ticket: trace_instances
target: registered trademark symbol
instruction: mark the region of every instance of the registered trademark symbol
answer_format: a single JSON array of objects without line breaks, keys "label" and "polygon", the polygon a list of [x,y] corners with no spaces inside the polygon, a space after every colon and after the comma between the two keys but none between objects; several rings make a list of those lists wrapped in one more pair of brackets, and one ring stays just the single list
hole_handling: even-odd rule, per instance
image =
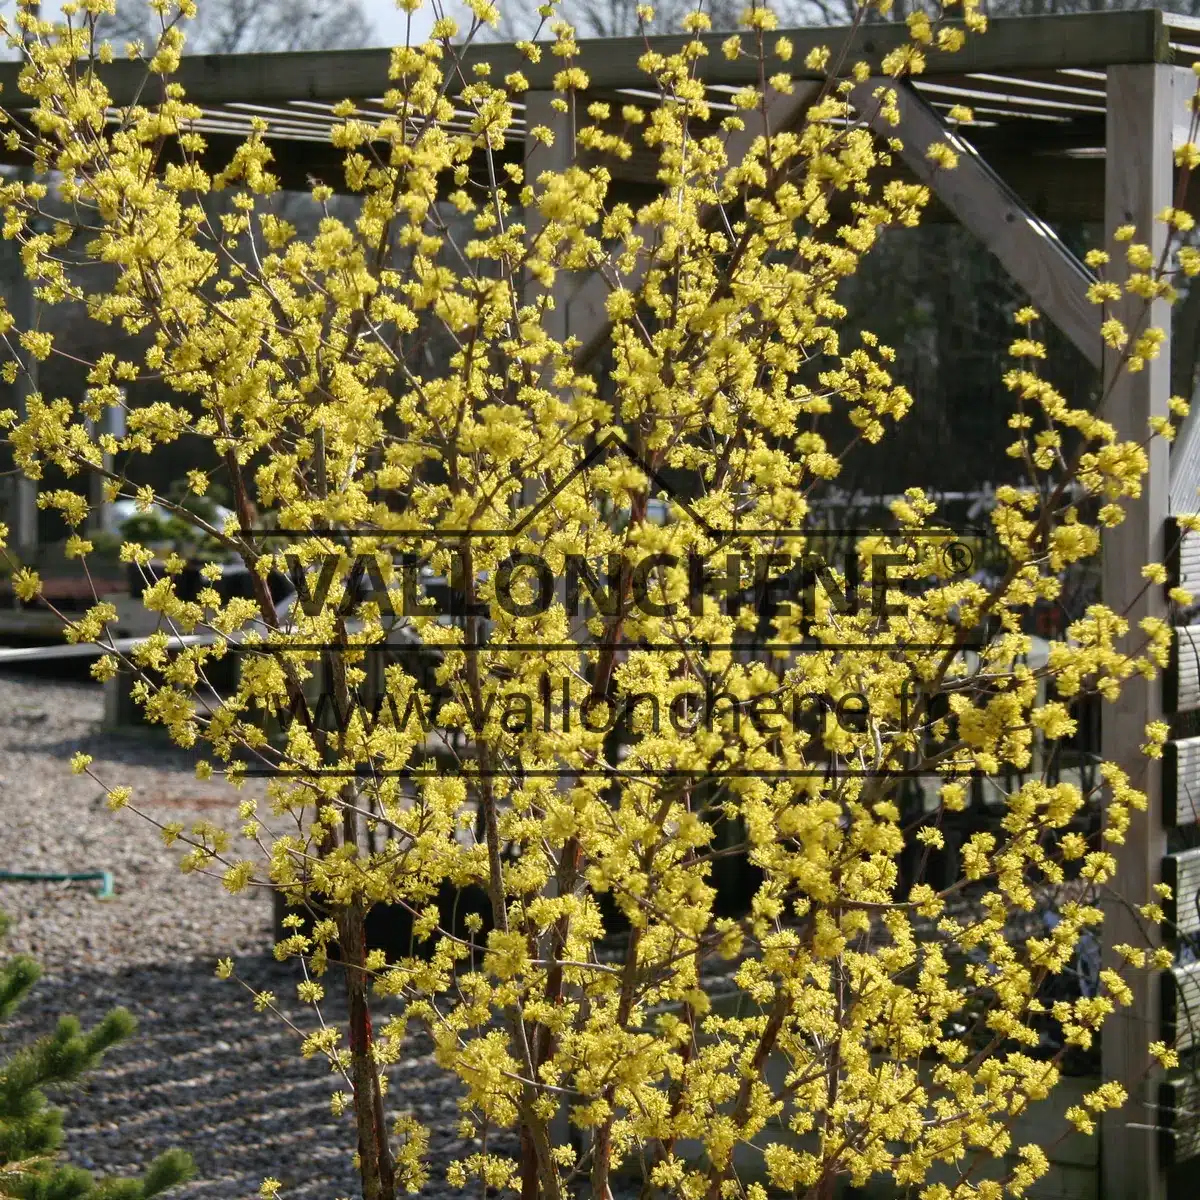
[{"label": "registered trademark symbol", "polygon": [[966,543],[959,541],[951,541],[942,548],[942,557],[945,565],[951,574],[962,575],[969,573],[974,563],[974,555],[971,549]]}]

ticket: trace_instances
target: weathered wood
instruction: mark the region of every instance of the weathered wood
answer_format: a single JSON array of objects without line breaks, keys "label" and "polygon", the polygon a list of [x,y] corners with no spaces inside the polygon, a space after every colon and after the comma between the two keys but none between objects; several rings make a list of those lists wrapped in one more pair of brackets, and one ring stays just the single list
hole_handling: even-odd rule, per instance
[{"label": "weathered wood", "polygon": [[[1118,866],[1110,894],[1104,896],[1104,966],[1116,969],[1123,964],[1115,945],[1153,945],[1159,934],[1155,928],[1145,929],[1136,907],[1152,898],[1165,850],[1159,763],[1142,753],[1147,723],[1162,717],[1161,687],[1135,676],[1123,684],[1118,699],[1105,707],[1102,724],[1102,757],[1126,772],[1132,785],[1147,795],[1147,811],[1135,813],[1122,845],[1112,847]],[[1156,254],[1166,249],[1166,229],[1156,215],[1172,202],[1173,165],[1172,138],[1174,72],[1171,66],[1117,66],[1107,73],[1106,230],[1132,222]],[[1104,1114],[1102,1193],[1106,1200],[1164,1200],[1166,1180],[1159,1159],[1159,1146],[1145,1118],[1158,1093],[1158,1077],[1146,1048],[1156,1038],[1161,1016],[1161,973],[1144,972],[1131,978],[1132,1002],[1111,1015],[1102,1032],[1102,1076],[1125,1087],[1131,1099],[1123,1109]],[[1147,445],[1148,471],[1140,495],[1127,501],[1123,523],[1103,533],[1102,601],[1127,619],[1131,630],[1118,644],[1126,653],[1136,653],[1143,637],[1138,623],[1147,618],[1166,619],[1167,607],[1162,588],[1145,587],[1142,569],[1149,562],[1161,562],[1168,505],[1169,446],[1160,438]],[[1170,307],[1160,298],[1147,307],[1143,301],[1126,295],[1113,306],[1113,314],[1130,325],[1145,320],[1168,331],[1160,356],[1139,372],[1125,371],[1118,352],[1105,351],[1102,416],[1113,424],[1118,438],[1143,441],[1151,419],[1167,417],[1170,391]],[[1112,274],[1120,282],[1129,267],[1115,255]]]},{"label": "weathered wood", "polygon": [[[1055,70],[1022,69],[1019,74],[978,72],[955,74],[939,74],[935,77],[938,84],[970,88],[987,87],[1000,88],[1013,95],[1054,96],[1061,93],[1082,98],[1093,97],[1103,109],[1106,89],[1103,73],[1071,73]],[[916,79],[919,88],[922,84],[923,75]]]},{"label": "weathered wood", "polygon": [[997,82],[1001,77],[991,77],[985,80],[914,80],[914,87],[927,102],[935,106],[961,104],[973,109],[976,116],[985,115],[1037,116],[1058,119],[1104,115],[1104,93],[1078,90],[1040,90],[1019,88],[1020,80]]},{"label": "weathered wood", "polygon": [[1200,488],[1200,403],[1193,402],[1188,414],[1184,419],[1170,450],[1170,499],[1172,508],[1178,512],[1189,512],[1195,509]]},{"label": "weathered wood", "polygon": [[1200,1079],[1191,1074],[1180,1078],[1164,1081],[1158,1089],[1158,1102],[1159,1154],[1164,1165],[1169,1167],[1200,1157]]},{"label": "weathered wood", "polygon": [[[588,362],[601,347],[611,328],[606,306],[607,299],[613,288],[615,269],[610,262],[607,267],[588,276],[571,298],[568,305],[568,332],[581,342],[576,354],[577,365]],[[768,131],[779,132],[795,126],[819,93],[821,85],[802,81],[794,83],[791,94],[772,93],[767,103],[765,122]],[[727,144],[727,157],[730,164],[740,163],[756,139],[763,135],[763,120],[747,113],[745,130],[730,135]],[[638,259],[633,271],[620,279],[620,285],[631,291],[638,287],[645,275],[646,261],[643,254]],[[633,233],[652,247],[655,241],[655,229],[646,225],[638,225]],[[717,215],[714,208],[704,218],[710,220]]]},{"label": "weathered wood", "polygon": [[[1168,744],[1164,752],[1164,818],[1169,825],[1194,823],[1200,816],[1200,738]],[[1175,627],[1170,662],[1164,676],[1164,709],[1169,713],[1194,711],[1200,707],[1200,627]],[[1165,522],[1165,563],[1168,573],[1168,587],[1178,586],[1200,595],[1200,534],[1183,531],[1176,517]],[[1176,485],[1177,449],[1172,449],[1172,499],[1174,502]],[[1200,441],[1192,448],[1200,451]],[[1194,432],[1200,432],[1200,426],[1193,426]]]},{"label": "weathered wood", "polygon": [[[1103,219],[1103,157],[1064,157],[1059,150],[1103,146],[1103,114],[1090,113],[1067,121],[1047,121],[1004,115],[994,127],[970,128],[968,135],[980,153],[1035,215],[1048,223],[1099,222]],[[329,102],[289,98],[290,108],[283,99],[241,104],[240,109],[209,109],[215,119],[204,126],[209,150],[199,158],[207,170],[218,170],[229,162],[253,111],[261,111],[272,124],[266,139],[274,156],[271,168],[285,189],[307,191],[310,175],[339,191],[345,190],[342,153],[331,146],[320,118],[328,119]],[[635,144],[633,156],[626,162],[605,154],[602,161],[612,176],[611,203],[645,204],[657,190],[658,155]],[[1023,71],[1002,84],[1018,97],[1039,81]],[[632,98],[613,88],[590,88],[586,95],[620,104]],[[925,214],[925,224],[954,219],[943,204],[935,200]],[[503,162],[519,161],[524,150],[519,139],[509,141],[499,155]],[[473,181],[487,183],[485,155],[478,153],[471,165]],[[0,164],[25,165],[29,157],[0,146]],[[879,184],[890,178],[912,179],[910,173],[899,164],[876,175]],[[167,138],[159,162],[179,161],[175,139]],[[1200,217],[1200,189],[1190,189],[1187,208]],[[1197,480],[1190,488],[1191,503],[1176,507],[1192,508],[1200,477],[1200,462]],[[1172,449],[1173,459],[1186,438],[1186,426]],[[834,221],[847,220],[834,198]],[[957,83],[968,75],[933,76]],[[580,158],[586,164],[596,160],[587,153]],[[451,185],[448,175],[443,182],[449,192]],[[371,102],[359,98],[366,111]]]},{"label": "weathered wood", "polygon": [[[1098,67],[1116,63],[1169,62],[1170,46],[1164,15],[1153,10],[992,19],[986,36],[968,36],[965,46],[955,54],[928,49],[925,74]],[[183,84],[191,102],[212,105],[231,102],[270,103],[300,98],[331,101],[382,96],[395,83],[389,77],[390,51],[383,49],[186,56],[173,80]],[[807,52],[822,45],[844,53],[846,62],[864,61],[877,67],[890,50],[910,43],[910,34],[902,22],[845,27],[805,28],[780,31],[794,43],[793,68],[801,77]],[[637,64],[648,48],[643,37],[580,40],[576,64],[586,70],[593,87],[644,87],[647,77]],[[452,92],[474,79],[473,66],[487,62],[494,80],[520,69],[535,90],[549,90],[563,60],[544,52],[539,63],[531,63],[510,43],[481,43],[461,51],[462,70],[454,75]],[[695,74],[709,82],[743,85],[759,83],[759,65],[751,54],[730,63],[720,51],[725,32],[701,35],[708,52],[694,61]],[[154,77],[142,91],[147,75],[141,64],[118,60],[99,69],[116,105],[161,98],[163,81]],[[7,98],[19,95],[17,62],[0,64],[0,94]],[[671,55],[689,38],[667,34],[650,38],[650,48]]]},{"label": "weathered wood", "polygon": [[1162,696],[1164,711],[1168,713],[1190,712],[1200,708],[1200,626],[1177,626],[1174,630],[1168,667],[1163,673]]},{"label": "weathered wood", "polygon": [[1162,863],[1163,882],[1171,888],[1171,896],[1163,901],[1167,938],[1177,947],[1180,942],[1200,932],[1200,850],[1192,850],[1177,854],[1165,856]]},{"label": "weathered wood", "polygon": [[1192,102],[1196,94],[1197,77],[1190,67],[1175,67],[1173,130],[1173,146],[1177,147],[1192,140],[1193,121],[1194,113]]},{"label": "weathered wood", "polygon": [[[1085,294],[1094,277],[1046,224],[1028,211],[1020,199],[968,143],[954,134],[912,86],[876,76],[855,89],[851,95],[852,103],[881,138],[898,137],[904,145],[899,155],[920,181],[930,187],[960,222],[980,239],[1047,318],[1060,328],[1094,366],[1100,367],[1102,351],[1098,312]],[[901,121],[894,127],[881,113],[876,93],[879,88],[894,88]],[[949,144],[958,154],[957,166],[949,170],[937,166],[926,154],[933,143]]]},{"label": "weathered wood", "polygon": [[[1192,379],[1185,377],[1176,385],[1192,403],[1189,413],[1184,419],[1170,449],[1170,497],[1172,510],[1179,513],[1187,513],[1195,510],[1200,489],[1200,403],[1196,403],[1197,397],[1193,394]],[[1191,187],[1188,193],[1193,193],[1197,190]]]},{"label": "weathered wood", "polygon": [[[1184,531],[1177,517],[1169,517],[1165,529],[1166,568],[1168,572],[1168,587],[1181,587],[1194,593],[1200,593],[1200,533]],[[1172,458],[1172,469],[1176,462]]]},{"label": "weathered wood", "polygon": [[1162,771],[1163,795],[1163,820],[1165,828],[1173,828],[1200,823],[1200,738],[1188,738],[1167,743],[1164,747]]},{"label": "weathered wood", "polygon": [[[1028,136],[1022,149],[1011,144],[1020,138],[999,137],[1001,130],[980,130],[974,140],[981,154],[1016,193],[1025,207],[1048,224],[1099,223],[1103,220],[1104,159],[1041,153],[1045,143],[1055,148],[1058,125],[1020,121],[1003,123]],[[314,140],[272,136],[269,130],[265,140],[272,152],[271,170],[285,190],[308,192],[312,177],[345,194],[344,154],[321,136]],[[632,159],[623,162],[610,155],[581,153],[580,165],[603,164],[612,176],[608,203],[630,203],[635,209],[658,195],[656,154],[641,152],[635,144]],[[213,173],[226,166],[245,137],[232,133],[208,133],[206,152],[197,157],[203,168]],[[922,217],[923,226],[954,222],[954,216],[935,196]],[[520,161],[524,151],[521,142],[510,142],[493,157],[493,165],[499,172],[505,163]],[[874,174],[876,189],[894,178],[909,182],[914,178],[901,162]],[[1178,512],[1195,508],[1200,481],[1200,457],[1198,453],[1195,480],[1184,492],[1185,500],[1173,504]],[[470,177],[474,185],[487,186],[487,161],[481,152],[470,161]],[[842,223],[850,218],[850,197],[831,197],[832,221]],[[182,160],[176,138],[166,138],[159,159],[160,165]],[[28,157],[0,146],[0,164],[17,166],[28,162]],[[1200,219],[1200,187],[1191,187],[1186,208]],[[450,172],[441,175],[438,186],[444,196],[456,189]],[[1174,462],[1191,416],[1170,450]],[[1028,125],[1046,126],[1028,132]]]},{"label": "weathered wood", "polygon": [[1162,982],[1162,1038],[1168,1045],[1173,1044],[1178,1051],[1182,1052],[1191,1050],[1200,1043],[1200,963],[1194,963],[1184,967],[1177,967],[1165,973]]},{"label": "weathered wood", "polygon": [[[1048,224],[1099,223],[1103,222],[1104,162],[1102,157],[1073,157],[1058,153],[1059,126],[1034,121],[1004,122],[1000,127],[970,133],[978,152],[1014,193],[1023,207]],[[611,155],[585,152],[579,157],[583,165],[603,165],[612,176],[610,199],[638,205],[648,202],[658,190],[657,173],[660,166],[657,151],[639,147],[635,141],[631,158],[622,162]],[[913,182],[914,176],[902,162],[894,161],[891,167],[880,167],[872,177],[876,192],[892,179]],[[922,216],[922,226],[958,221],[936,194]],[[834,195],[829,198],[834,222],[842,222],[850,218],[849,204],[853,197]],[[1192,187],[1185,208],[1200,218],[1200,188]],[[1200,475],[1191,492],[1191,503],[1180,506],[1181,510],[1195,507]],[[285,156],[292,145],[304,150],[303,143],[283,143]],[[1001,136],[1011,124],[1015,129],[1012,137]],[[1074,140],[1082,143],[1088,140],[1082,131]]]}]

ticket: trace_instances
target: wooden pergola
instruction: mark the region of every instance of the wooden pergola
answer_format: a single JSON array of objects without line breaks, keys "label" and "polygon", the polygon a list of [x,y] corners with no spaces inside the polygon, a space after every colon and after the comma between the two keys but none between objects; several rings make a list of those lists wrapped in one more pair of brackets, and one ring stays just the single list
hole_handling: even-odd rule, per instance
[{"label": "wooden pergola", "polygon": [[[928,184],[937,197],[932,218],[958,221],[979,238],[1048,320],[1056,324],[1104,378],[1105,412],[1122,437],[1143,440],[1149,418],[1168,414],[1170,345],[1142,372],[1120,375],[1099,334],[1099,311],[1084,295],[1092,275],[1052,230],[1057,222],[1133,223],[1158,248],[1166,234],[1155,215],[1177,200],[1173,147],[1186,139],[1200,53],[1200,21],[1151,10],[1001,19],[955,54],[930,53],[924,74],[899,86],[901,125],[885,132],[904,141],[900,172]],[[253,118],[265,118],[277,173],[285,187],[306,189],[313,176],[338,189],[342,156],[329,142],[333,105],[352,99],[362,120],[383,119],[390,53],[384,50],[186,57],[175,79],[205,114],[195,129],[205,135],[212,162],[222,164],[249,132]],[[1103,1039],[1103,1076],[1127,1084],[1131,1104],[1105,1121],[1102,1148],[1102,1200],[1164,1200],[1168,1166],[1200,1152],[1193,1114],[1200,1106],[1200,1088],[1145,1076],[1146,1043],[1175,1028],[1188,1046],[1200,1037],[1184,1033],[1175,1002],[1200,993],[1200,974],[1183,967],[1165,979],[1139,976],[1132,1007],[1117,1011]],[[1200,738],[1173,742],[1163,766],[1141,756],[1145,724],[1164,715],[1163,689],[1137,681],[1104,711],[1103,756],[1120,764],[1151,799],[1119,854],[1118,897],[1108,907],[1104,942],[1142,944],[1145,934],[1131,906],[1145,902],[1164,874],[1192,888],[1174,906],[1182,932],[1200,931],[1196,902],[1200,862],[1167,854],[1167,824],[1195,822],[1200,812]],[[1168,517],[1200,510],[1200,417],[1187,423],[1173,447],[1154,441],[1148,483],[1123,524],[1105,535],[1103,599],[1131,620],[1168,616],[1162,589],[1144,587],[1141,566],[1166,559]],[[471,66],[487,61],[495,79],[520,69],[532,84],[517,128],[501,154],[539,169],[562,167],[572,154],[569,118],[551,108],[552,78],[563,62],[549,55],[533,66],[512,45],[484,44],[465,50],[462,73],[450,96],[472,79]],[[809,48],[823,46],[878,67],[887,51],[908,41],[904,26],[868,24],[856,29],[810,28],[783,31],[795,46],[793,93],[771,97],[768,119],[775,130],[799,123],[820,85],[802,66]],[[652,105],[657,100],[638,64],[646,43],[634,38],[581,42],[578,60],[591,82],[581,99]],[[605,344],[604,301],[611,285],[603,271],[557,284],[554,335],[579,337],[585,359]],[[758,80],[754,61],[729,62],[719,50],[724,35],[706,35],[710,53],[697,64],[717,120],[732,110],[732,92]],[[615,199],[644,200],[656,193],[657,156],[637,153],[626,163],[607,158]],[[155,100],[140,63],[115,63],[103,69],[116,105]],[[1167,713],[1200,708],[1200,675],[1177,658]],[[933,141],[948,142],[960,151],[956,170],[934,170],[925,153]],[[1185,541],[1181,575],[1200,583],[1200,553]],[[16,64],[1,64],[2,98],[19,96]],[[944,114],[954,105],[970,106],[975,120],[949,129]],[[523,134],[537,124],[557,130],[550,149]],[[857,91],[865,119],[872,120],[868,98],[881,79],[871,79]],[[1169,307],[1156,300],[1150,321],[1169,330]],[[744,151],[756,128],[731,138],[731,158]],[[655,37],[653,47],[669,53],[683,38]],[[1163,811],[1164,771],[1171,804]],[[1200,212],[1200,195],[1183,198]]]},{"label": "wooden pergola", "polygon": [[[1056,222],[1108,222],[1120,187],[1106,166],[1115,161],[1122,181],[1137,173],[1127,156],[1146,140],[1134,119],[1144,99],[1128,81],[1164,68],[1163,77],[1190,79],[1190,67],[1200,59],[1200,21],[1151,10],[1000,19],[954,54],[930,51],[925,71],[901,89],[903,120],[899,133],[906,145],[899,173],[928,182],[936,193],[931,219],[958,220],[981,238],[1030,296],[1098,368],[1102,350],[1093,308],[1081,294],[1090,273],[1060,245],[1051,228]],[[342,189],[341,153],[329,143],[333,105],[351,98],[363,122],[384,119],[390,51],[371,49],[185,57],[174,79],[204,114],[193,128],[206,137],[210,162],[224,165],[258,118],[268,122],[274,169],[284,187],[306,191],[314,179]],[[525,143],[524,130],[535,125],[563,126],[566,119],[548,106],[553,75],[564,64],[552,55],[533,65],[513,45],[484,43],[466,49],[448,92],[452,99],[473,77],[473,66],[488,62],[495,78],[520,69],[532,85],[500,157],[519,162],[534,154],[547,166],[563,155],[564,138],[551,150]],[[808,49],[827,45],[846,62],[875,62],[908,39],[904,26],[868,23],[856,29],[812,28],[782,31],[793,43],[794,95],[775,97],[769,120],[776,129],[798,122],[816,93],[819,77],[802,66]],[[642,37],[583,41],[576,61],[591,81],[577,103],[604,100],[653,106],[657,98],[637,62],[647,47]],[[708,34],[708,55],[697,62],[716,121],[733,111],[731,93],[758,80],[753,60],[727,61],[720,50],[722,34]],[[627,162],[606,157],[614,199],[635,202],[656,194],[657,154],[637,151]],[[605,285],[597,275],[558,305],[568,327],[592,352],[603,338],[596,307]],[[154,102],[160,88],[137,62],[115,62],[102,69],[115,106]],[[1154,88],[1155,127],[1186,135],[1192,86]],[[923,152],[932,140],[947,140],[964,152],[955,172],[935,172]],[[0,63],[0,96],[19,111],[18,63]],[[975,120],[948,130],[942,117],[954,104],[971,107]],[[684,39],[665,35],[649,41],[667,54]],[[471,114],[462,110],[448,127],[466,129]],[[21,156],[0,149],[0,163],[21,164]],[[163,161],[179,152],[169,143]],[[868,97],[876,80],[859,92]]]}]

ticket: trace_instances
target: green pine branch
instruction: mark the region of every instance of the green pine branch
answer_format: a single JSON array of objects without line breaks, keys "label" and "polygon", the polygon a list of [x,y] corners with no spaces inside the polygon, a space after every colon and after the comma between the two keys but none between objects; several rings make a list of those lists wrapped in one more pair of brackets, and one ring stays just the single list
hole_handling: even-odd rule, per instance
[{"label": "green pine branch", "polygon": [[[127,1010],[117,1007],[87,1031],[74,1016],[61,1017],[54,1032],[0,1060],[0,1197],[15,1200],[147,1200],[191,1178],[194,1168],[189,1154],[172,1150],[157,1157],[139,1178],[94,1178],[90,1172],[54,1161],[63,1143],[62,1110],[50,1104],[44,1089],[71,1086],[96,1068],[107,1051],[133,1034],[137,1022]],[[19,955],[0,966],[0,1024],[10,1019],[41,976],[40,966],[28,956]],[[7,919],[0,913],[0,938],[7,927]]]}]

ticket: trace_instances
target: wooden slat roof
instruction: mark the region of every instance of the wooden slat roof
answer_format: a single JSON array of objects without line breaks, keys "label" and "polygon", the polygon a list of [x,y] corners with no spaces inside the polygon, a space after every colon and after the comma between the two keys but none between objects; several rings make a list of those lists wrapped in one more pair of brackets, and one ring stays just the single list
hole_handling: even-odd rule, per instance
[{"label": "wooden slat roof", "polygon": [[[943,114],[958,103],[972,108],[975,120],[960,129],[1047,219],[1098,217],[1094,159],[1104,156],[1105,67],[1116,64],[1159,62],[1189,68],[1200,59],[1200,21],[1156,10],[993,19],[985,35],[973,35],[957,54],[929,53],[925,72],[912,81],[928,102]],[[284,53],[188,56],[174,78],[205,114],[194,128],[208,138],[214,164],[221,161],[248,132],[255,116],[267,120],[277,168],[285,186],[304,187],[311,175],[338,186],[341,154],[328,144],[333,105],[350,98],[365,122],[380,121],[386,114],[382,97],[390,86],[388,49]],[[582,40],[576,63],[589,73],[588,96],[646,105],[654,102],[637,63],[647,47],[643,38]],[[770,37],[787,36],[795,48],[789,69],[802,79],[807,50],[825,45],[848,62],[864,59],[874,65],[909,36],[904,25],[869,24],[856,29],[831,27],[784,30]],[[479,62],[491,63],[493,79],[520,69],[534,88],[548,88],[564,62],[547,53],[540,64],[530,64],[512,44],[484,43],[463,52],[463,72],[448,91],[455,96]],[[719,50],[725,34],[704,35],[710,52],[697,63],[717,115],[725,115],[731,91],[757,81],[757,65],[751,60],[729,62]],[[116,103],[151,102],[158,83],[148,84],[140,63],[119,62],[100,68]],[[617,189],[654,186],[655,156],[636,153],[627,165],[608,161]],[[0,100],[19,96],[17,63],[0,63]],[[508,156],[523,156],[523,109],[518,105]],[[650,47],[668,53],[684,39],[668,36],[650,38]],[[451,124],[465,128],[470,114],[462,110]]]}]

